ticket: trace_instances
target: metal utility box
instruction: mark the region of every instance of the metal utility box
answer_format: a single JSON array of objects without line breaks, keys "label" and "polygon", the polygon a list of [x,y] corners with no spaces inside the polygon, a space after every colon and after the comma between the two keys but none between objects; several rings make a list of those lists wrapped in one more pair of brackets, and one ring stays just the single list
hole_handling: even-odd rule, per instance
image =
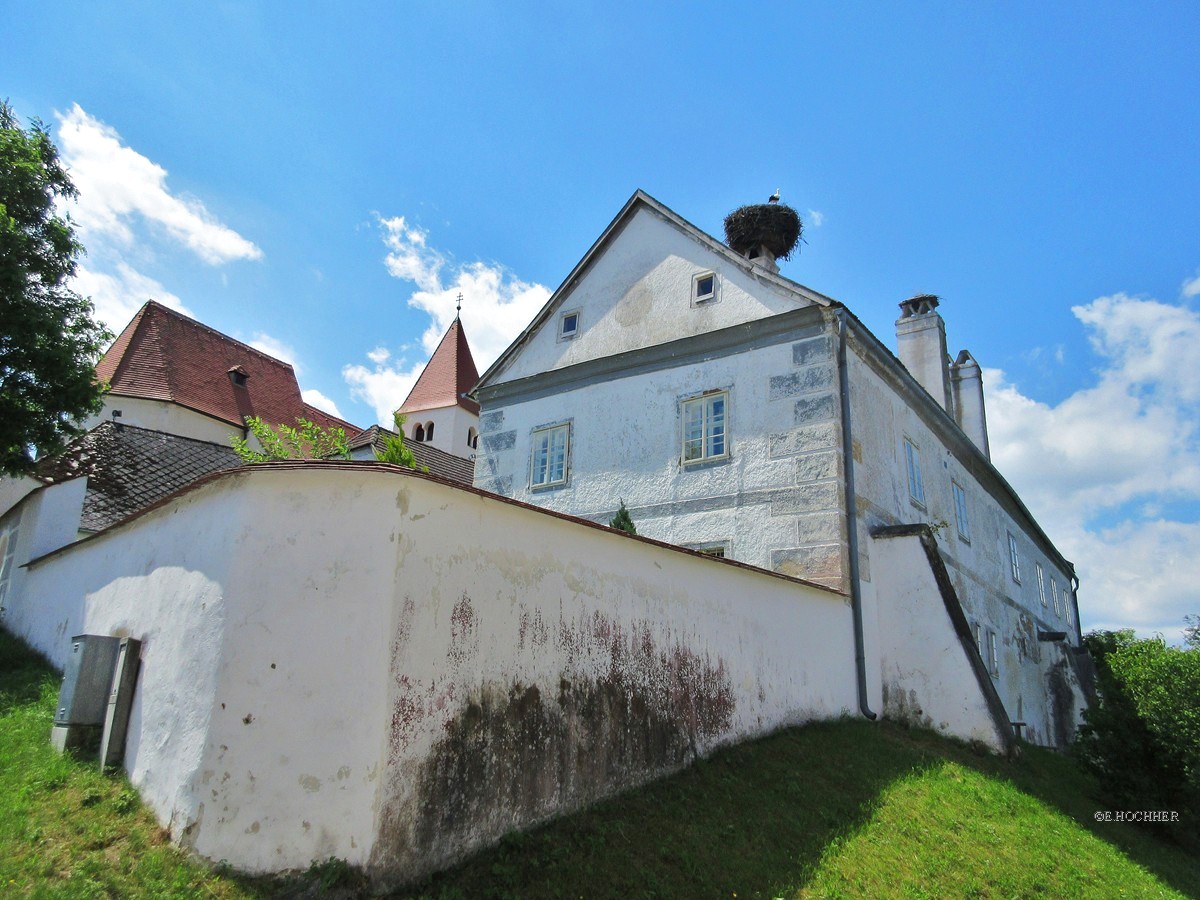
[{"label": "metal utility box", "polygon": [[103,726],[107,709],[113,673],[121,640],[116,637],[93,635],[78,635],[72,638],[72,649],[66,665],[54,721],[55,726]]},{"label": "metal utility box", "polygon": [[100,746],[100,763],[102,768],[114,767],[120,764],[123,758],[128,725],[139,668],[141,642],[133,638],[122,638],[119,643]]}]

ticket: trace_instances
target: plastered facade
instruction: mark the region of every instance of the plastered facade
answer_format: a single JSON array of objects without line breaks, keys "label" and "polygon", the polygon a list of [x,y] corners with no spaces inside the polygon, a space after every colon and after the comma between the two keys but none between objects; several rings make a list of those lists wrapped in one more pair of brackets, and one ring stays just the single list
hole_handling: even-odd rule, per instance
[{"label": "plastered facade", "polygon": [[114,410],[120,410],[119,423],[215,443],[228,444],[232,435],[244,436],[246,432],[244,428],[189,409],[173,402],[111,395],[107,395],[102,413],[85,421],[83,428],[89,430],[102,422],[110,419]]},{"label": "plastered facade", "polygon": [[222,474],[129,522],[34,562],[3,623],[62,665],[73,633],[131,635],[143,641],[142,669],[131,717],[126,765],[136,785],[175,838],[204,856],[252,871],[279,871],[336,855],[390,880],[416,877],[504,834],[683,765],[718,745],[798,722],[845,715],[855,703],[850,611],[843,594],[629,537],[374,463],[261,467]]},{"label": "plastered facade", "polygon": [[[942,317],[932,311],[897,322],[903,354],[917,370],[912,373],[840,306],[797,285],[790,293],[745,263],[732,262],[693,230],[635,204],[624,227],[614,227],[551,300],[530,334],[518,340],[484,378],[476,393],[482,405],[476,486],[606,524],[623,500],[640,533],[684,546],[721,548],[728,557],[850,591],[855,572],[863,601],[867,699],[873,707],[885,706],[885,676],[879,666],[891,639],[885,625],[891,588],[877,578],[871,530],[881,525],[931,524],[964,612],[980,634],[979,644],[950,651],[983,656],[1007,716],[1033,742],[1061,746],[1070,741],[1084,704],[1072,650],[1080,642],[1070,569],[988,460],[983,401],[974,360],[963,354],[952,384]],[[683,459],[682,403],[708,391],[726,392],[728,458],[691,466]],[[565,483],[543,488],[532,476],[533,447],[540,429],[568,425],[570,442]],[[709,309],[688,300],[697,273],[716,272],[720,302]],[[905,442],[911,443],[925,491],[921,503],[911,500]],[[856,488],[851,509],[842,409],[847,400]],[[560,312],[580,311],[580,334],[568,343],[557,338]],[[952,483],[962,488],[969,540],[959,537]],[[1010,576],[1009,533],[1024,571],[1019,585]],[[849,518],[856,522],[858,558],[850,565]],[[846,347],[845,392],[837,356],[843,339]],[[1040,603],[1036,577],[1040,567],[1047,601]],[[952,418],[961,406],[969,436]],[[992,664],[988,634],[995,636],[996,660]],[[920,379],[935,387],[932,398]]]}]

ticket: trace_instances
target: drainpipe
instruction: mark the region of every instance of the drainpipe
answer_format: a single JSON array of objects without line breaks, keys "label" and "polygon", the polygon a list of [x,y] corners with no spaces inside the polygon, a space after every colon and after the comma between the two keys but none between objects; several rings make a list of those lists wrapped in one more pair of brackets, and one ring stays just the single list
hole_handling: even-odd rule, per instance
[{"label": "drainpipe", "polygon": [[835,322],[839,337],[837,358],[840,390],[843,454],[845,473],[845,495],[850,565],[851,601],[854,636],[858,700],[861,715],[873,721],[878,716],[870,709],[867,694],[862,604],[861,592],[854,465],[850,409],[846,338],[847,323],[845,310],[839,309],[836,314]]}]

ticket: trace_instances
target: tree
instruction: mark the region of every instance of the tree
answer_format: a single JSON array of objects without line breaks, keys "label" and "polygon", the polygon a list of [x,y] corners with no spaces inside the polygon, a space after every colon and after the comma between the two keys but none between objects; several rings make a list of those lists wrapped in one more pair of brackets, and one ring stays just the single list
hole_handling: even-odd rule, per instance
[{"label": "tree", "polygon": [[386,437],[384,449],[376,451],[376,457],[378,461],[389,463],[428,472],[428,468],[417,463],[413,453],[405,444],[403,436],[403,426],[407,418],[396,411],[393,415],[395,434]]},{"label": "tree", "polygon": [[14,475],[32,471],[35,450],[49,454],[83,431],[78,421],[101,410],[103,386],[95,381],[94,363],[113,335],[92,319],[92,303],[66,286],[83,251],[68,217],[56,214],[55,201],[77,197],[77,191],[59,162],[57,150],[43,125],[37,119],[25,131],[7,102],[0,101],[0,412],[0,473]]},{"label": "tree", "polygon": [[1083,764],[1098,777],[1106,800],[1116,808],[1175,810],[1188,823],[1181,833],[1194,829],[1194,816],[1200,813],[1200,649],[1184,649],[1168,646],[1162,638],[1137,639],[1132,630],[1090,632],[1083,640],[1095,662],[1098,702],[1086,711],[1075,749]]},{"label": "tree", "polygon": [[629,534],[636,535],[637,530],[625,505],[623,499],[621,499],[619,508],[616,514],[610,523],[610,527],[615,529],[624,531]]},{"label": "tree", "polygon": [[342,427],[324,428],[304,418],[296,418],[298,428],[280,424],[278,431],[259,417],[251,417],[246,420],[247,427],[263,448],[261,452],[253,449],[245,438],[234,436],[231,441],[234,450],[244,463],[251,464],[282,460],[303,459],[349,459],[349,442]]}]

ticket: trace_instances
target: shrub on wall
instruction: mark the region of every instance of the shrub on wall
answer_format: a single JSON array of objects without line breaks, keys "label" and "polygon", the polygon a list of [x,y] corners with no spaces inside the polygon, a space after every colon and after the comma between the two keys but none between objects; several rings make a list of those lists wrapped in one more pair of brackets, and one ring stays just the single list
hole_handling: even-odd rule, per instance
[{"label": "shrub on wall", "polygon": [[619,509],[610,523],[610,527],[615,529],[624,531],[630,534],[637,534],[637,530],[625,505],[622,498]]}]

